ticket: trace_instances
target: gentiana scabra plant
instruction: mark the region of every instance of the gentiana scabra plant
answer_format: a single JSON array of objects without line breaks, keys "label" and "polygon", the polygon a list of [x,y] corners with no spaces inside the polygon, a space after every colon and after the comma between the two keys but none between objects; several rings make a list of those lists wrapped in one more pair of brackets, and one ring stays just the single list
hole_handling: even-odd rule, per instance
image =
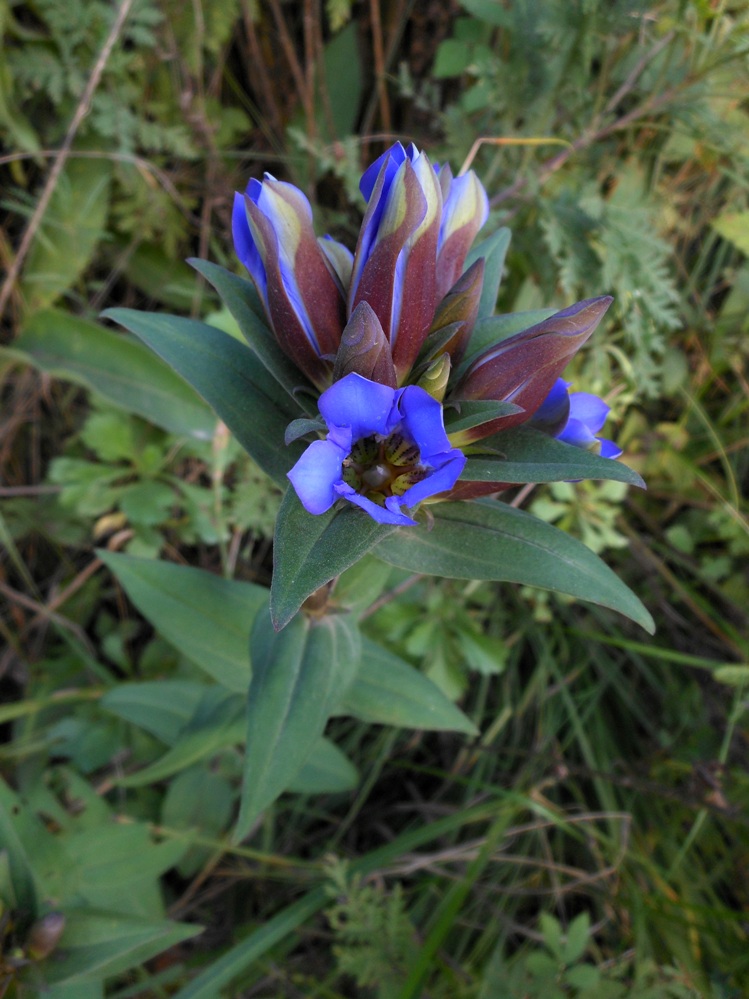
[{"label": "gentiana scabra plant", "polygon": [[[606,297],[584,301],[479,352],[461,373],[458,367],[471,340],[483,289],[484,261],[480,256],[464,271],[466,257],[489,212],[487,193],[472,171],[456,179],[448,166],[434,167],[423,152],[396,143],[365,171],[360,185],[367,207],[354,254],[330,239],[314,240],[311,205],[300,191],[271,177],[250,181],[245,195],[235,194],[233,232],[236,251],[252,277],[279,345],[322,392],[318,409],[328,428],[326,440],[313,442],[288,475],[303,506],[312,514],[323,514],[339,499],[355,504],[380,524],[418,525],[403,509],[448,499],[467,463],[460,446],[473,445],[501,430],[531,422],[542,432],[612,458],[619,451],[595,437],[609,410],[604,402],[591,395],[570,394],[559,376],[571,357],[589,338],[612,300]],[[510,404],[489,418],[446,437],[442,409],[473,401]],[[457,487],[456,495],[499,492],[500,482]]]},{"label": "gentiana scabra plant", "polygon": [[239,825],[241,833],[293,779],[332,712],[342,713],[359,675],[385,668],[369,640],[362,645],[358,622],[365,601],[377,598],[367,573],[353,569],[363,559],[423,574],[520,583],[548,588],[612,608],[651,630],[653,620],[636,596],[582,543],[502,499],[508,489],[522,484],[597,478],[643,485],[639,475],[620,461],[617,445],[599,435],[610,410],[604,401],[588,393],[571,391],[563,370],[594,333],[612,300],[595,296],[558,311],[493,315],[510,233],[504,228],[475,243],[490,214],[487,194],[473,171],[456,177],[447,165],[432,164],[425,152],[396,143],[365,170],[360,186],[366,209],[354,248],[315,234],[312,205],[298,188],[267,175],[234,196],[233,242],[249,281],[204,260],[190,261],[221,296],[247,343],[191,319],[119,309],[108,313],[151,345],[200,392],[259,465],[286,490],[274,535],[274,569],[267,609],[258,613],[252,628],[246,782]]}]

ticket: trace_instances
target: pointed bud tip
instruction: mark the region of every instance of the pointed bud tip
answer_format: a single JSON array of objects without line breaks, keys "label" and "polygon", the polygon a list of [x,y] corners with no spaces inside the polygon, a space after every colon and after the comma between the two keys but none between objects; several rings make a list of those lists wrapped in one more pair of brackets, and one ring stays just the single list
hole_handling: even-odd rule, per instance
[{"label": "pointed bud tip", "polygon": [[443,402],[451,370],[451,356],[447,353],[443,353],[432,361],[427,369],[416,384],[439,402]]}]

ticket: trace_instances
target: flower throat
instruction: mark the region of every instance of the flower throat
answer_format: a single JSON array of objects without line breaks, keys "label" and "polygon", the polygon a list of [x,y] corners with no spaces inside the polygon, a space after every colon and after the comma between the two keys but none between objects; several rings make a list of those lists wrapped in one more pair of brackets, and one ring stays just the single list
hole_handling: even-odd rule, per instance
[{"label": "flower throat", "polygon": [[427,476],[428,470],[421,465],[420,450],[400,432],[394,432],[385,438],[377,434],[362,438],[354,444],[349,454],[343,461],[343,480],[354,489],[380,505],[384,505],[385,499],[390,496],[400,496]]}]

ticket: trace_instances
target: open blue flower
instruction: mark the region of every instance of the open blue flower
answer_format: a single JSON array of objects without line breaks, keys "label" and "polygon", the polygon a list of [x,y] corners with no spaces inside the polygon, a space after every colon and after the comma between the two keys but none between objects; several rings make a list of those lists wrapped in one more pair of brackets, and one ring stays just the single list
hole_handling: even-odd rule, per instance
[{"label": "open blue flower", "polygon": [[578,392],[568,393],[569,384],[562,379],[558,379],[552,388],[543,404],[536,412],[530,425],[550,433],[558,439],[575,446],[588,450],[594,450],[603,457],[618,458],[623,452],[614,442],[597,436],[604,424],[611,408],[599,397],[590,393]]},{"label": "open blue flower", "polygon": [[467,460],[461,451],[451,446],[444,428],[441,404],[418,386],[395,389],[351,373],[336,382],[320,396],[319,409],[328,427],[328,437],[311,444],[287,475],[306,510],[315,515],[325,513],[340,497],[357,505],[379,523],[414,526],[417,522],[401,510],[414,507],[427,498],[453,488]]}]

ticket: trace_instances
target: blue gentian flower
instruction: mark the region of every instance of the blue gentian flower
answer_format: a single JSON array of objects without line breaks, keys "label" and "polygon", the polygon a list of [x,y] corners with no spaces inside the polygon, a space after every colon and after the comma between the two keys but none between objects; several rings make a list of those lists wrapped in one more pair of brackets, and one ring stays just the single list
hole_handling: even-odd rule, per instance
[{"label": "blue gentian flower", "polygon": [[464,467],[466,459],[461,451],[451,446],[444,428],[441,404],[420,387],[413,385],[400,389],[371,381],[353,372],[336,382],[319,397],[319,410],[328,427],[327,439],[313,441],[287,475],[306,510],[315,515],[323,514],[340,498],[355,504],[381,524],[415,525],[416,521],[402,511],[453,487]]},{"label": "blue gentian flower", "polygon": [[614,442],[597,436],[608,416],[610,408],[601,398],[591,393],[579,392],[568,393],[569,383],[560,378],[555,383],[544,402],[535,413],[530,425],[550,433],[558,439],[575,446],[588,450],[594,450],[603,457],[618,458],[623,452]]}]

